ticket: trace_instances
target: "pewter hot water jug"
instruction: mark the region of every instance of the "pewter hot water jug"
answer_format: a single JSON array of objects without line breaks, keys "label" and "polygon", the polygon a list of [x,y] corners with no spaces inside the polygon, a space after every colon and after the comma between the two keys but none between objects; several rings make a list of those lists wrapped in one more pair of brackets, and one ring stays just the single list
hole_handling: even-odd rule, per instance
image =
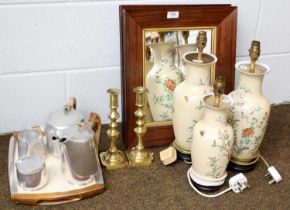
[{"label": "pewter hot water jug", "polygon": [[[98,160],[97,151],[96,147],[98,143],[95,140],[99,134],[100,130],[100,121],[98,115],[94,113],[91,113],[90,120],[93,120],[89,123],[82,122],[77,125],[72,126],[66,130],[63,137],[59,141],[60,145],[61,157],[61,165],[62,171],[68,181],[73,184],[85,184],[91,181],[91,180],[98,171],[98,166],[97,162]],[[93,128],[94,126],[97,132],[94,132]]]}]

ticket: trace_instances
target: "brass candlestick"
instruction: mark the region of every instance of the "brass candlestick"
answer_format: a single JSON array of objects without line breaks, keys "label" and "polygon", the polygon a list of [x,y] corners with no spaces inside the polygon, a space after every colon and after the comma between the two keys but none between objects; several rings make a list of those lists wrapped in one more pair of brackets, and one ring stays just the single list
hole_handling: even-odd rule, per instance
[{"label": "brass candlestick", "polygon": [[100,153],[100,157],[102,165],[106,167],[108,169],[117,169],[126,167],[128,164],[128,162],[123,152],[117,149],[116,142],[118,138],[120,133],[118,129],[118,125],[117,120],[120,116],[117,110],[118,108],[118,96],[120,92],[119,89],[108,89],[107,92],[109,93],[110,97],[110,112],[109,116],[108,116],[111,121],[109,125],[110,129],[107,130],[107,134],[110,139],[111,139],[111,143],[109,148],[108,151]]},{"label": "brass candlestick", "polygon": [[184,40],[186,45],[188,45],[188,43],[189,31],[182,31],[182,36]]},{"label": "brass candlestick", "polygon": [[218,77],[215,81],[213,86],[214,90],[214,92],[213,90],[215,96],[214,107],[218,107],[220,106],[221,96],[223,93],[224,95],[225,84],[224,80],[222,76],[218,76]]},{"label": "brass candlestick", "polygon": [[131,150],[126,153],[129,161],[129,165],[132,166],[144,166],[149,165],[152,163],[153,159],[153,153],[149,153],[144,147],[142,141],[143,141],[143,137],[147,130],[145,126],[146,121],[145,120],[145,110],[144,108],[145,104],[145,100],[146,88],[144,87],[137,87],[133,90],[136,94],[136,103],[137,109],[134,113],[137,118],[136,125],[138,126],[134,128],[134,132],[136,133],[137,139],[137,145],[131,149]]},{"label": "brass candlestick", "polygon": [[207,36],[206,31],[200,31],[199,30],[198,35],[196,39],[196,43],[198,51],[198,60],[201,60],[202,58],[203,49],[206,47],[207,40]]},{"label": "brass candlestick", "polygon": [[258,58],[260,55],[260,43],[261,42],[253,40],[251,46],[249,50],[249,55],[251,60],[250,69],[250,73],[255,73],[255,64],[258,59]]}]

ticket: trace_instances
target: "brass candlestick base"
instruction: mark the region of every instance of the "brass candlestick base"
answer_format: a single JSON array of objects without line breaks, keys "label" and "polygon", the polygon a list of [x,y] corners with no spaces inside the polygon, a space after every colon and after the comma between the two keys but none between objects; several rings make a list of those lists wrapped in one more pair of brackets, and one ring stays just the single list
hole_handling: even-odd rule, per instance
[{"label": "brass candlestick base", "polygon": [[110,153],[109,151],[100,153],[100,158],[102,165],[106,167],[109,170],[125,168],[128,166],[128,162],[123,152],[118,150],[118,151],[114,153]]},{"label": "brass candlestick base", "polygon": [[134,147],[130,150],[132,151],[127,151],[126,154],[129,161],[129,165],[133,167],[142,166],[147,166],[151,164],[153,160],[153,153],[148,152],[146,149],[140,150]]},{"label": "brass candlestick base", "polygon": [[117,119],[119,118],[119,114],[117,110],[118,108],[118,96],[120,91],[117,89],[110,89],[107,91],[110,95],[110,111],[109,118],[111,121],[109,125],[110,125],[110,129],[107,130],[107,134],[108,136],[111,140],[110,148],[105,152],[100,153],[100,157],[102,165],[106,167],[108,169],[117,169],[124,168],[128,166],[128,162],[123,152],[119,150],[116,146],[116,141],[118,138],[120,133],[118,129]]},{"label": "brass candlestick base", "polygon": [[129,161],[129,165],[134,167],[137,166],[146,166],[151,164],[153,160],[153,153],[149,153],[144,147],[142,142],[144,134],[146,133],[145,118],[145,112],[144,108],[145,102],[145,98],[146,88],[144,87],[137,87],[133,89],[136,94],[136,103],[137,109],[134,114],[137,118],[136,125],[138,126],[134,128],[134,132],[136,133],[137,139],[137,145],[131,149],[131,151],[126,152],[127,157]]}]

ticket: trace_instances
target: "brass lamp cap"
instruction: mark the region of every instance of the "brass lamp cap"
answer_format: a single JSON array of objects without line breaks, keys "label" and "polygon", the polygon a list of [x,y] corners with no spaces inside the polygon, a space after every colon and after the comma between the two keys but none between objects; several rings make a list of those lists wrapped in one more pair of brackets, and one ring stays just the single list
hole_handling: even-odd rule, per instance
[{"label": "brass lamp cap", "polygon": [[251,46],[249,50],[249,55],[251,59],[256,60],[257,60],[260,55],[260,42],[255,40],[253,40],[251,44]]},{"label": "brass lamp cap", "polygon": [[198,35],[196,39],[196,44],[199,52],[202,52],[203,50],[206,46],[207,40],[207,36],[206,31],[200,31],[199,30]]},{"label": "brass lamp cap", "polygon": [[213,85],[214,90],[213,91],[215,96],[214,107],[218,107],[220,106],[221,96],[224,92],[225,86],[224,78],[222,76],[218,76],[215,81]]}]

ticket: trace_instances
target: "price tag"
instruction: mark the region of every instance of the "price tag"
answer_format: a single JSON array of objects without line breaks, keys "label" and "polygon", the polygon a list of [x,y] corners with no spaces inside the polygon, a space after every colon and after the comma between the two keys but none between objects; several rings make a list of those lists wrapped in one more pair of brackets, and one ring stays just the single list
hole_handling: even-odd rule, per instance
[{"label": "price tag", "polygon": [[179,17],[179,11],[168,11],[167,14],[167,19],[178,19]]}]

